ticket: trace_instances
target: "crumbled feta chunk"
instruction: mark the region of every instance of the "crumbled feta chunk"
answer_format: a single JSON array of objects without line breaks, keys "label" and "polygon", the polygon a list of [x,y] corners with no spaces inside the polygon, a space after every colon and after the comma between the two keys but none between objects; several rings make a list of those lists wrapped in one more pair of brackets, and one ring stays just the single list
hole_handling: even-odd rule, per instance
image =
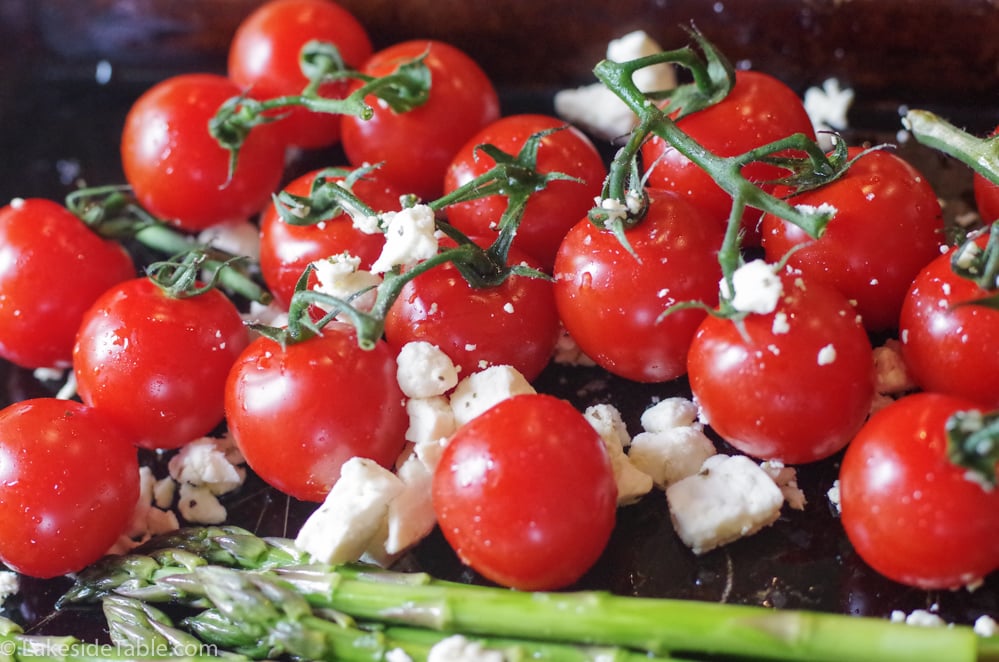
[{"label": "crumbled feta chunk", "polygon": [[385,662],[413,662],[412,658],[401,648],[393,648],[386,653],[385,658]]},{"label": "crumbled feta chunk", "polygon": [[[620,98],[600,82],[578,88],[559,91],[555,96],[554,103],[556,114],[568,121],[581,127],[599,137],[610,140],[629,134],[637,123],[637,116]],[[608,43],[607,58],[615,62],[624,62],[660,52],[662,48],[643,31],[634,31]],[[663,63],[637,70],[634,75],[634,83],[643,92],[672,89],[677,83],[675,70],[671,64]]]},{"label": "crumbled feta chunk", "polygon": [[387,223],[385,234],[386,241],[382,251],[370,268],[373,273],[382,273],[390,271],[397,266],[405,268],[432,257],[437,253],[438,247],[434,211],[427,205],[421,204],[395,212],[388,212],[385,216]]},{"label": "crumbled feta chunk", "polygon": [[598,433],[608,446],[622,450],[630,445],[631,439],[620,411],[614,405],[603,403],[588,406],[583,413],[584,417]]},{"label": "crumbled feta chunk", "polygon": [[993,637],[999,634],[999,628],[995,619],[987,614],[983,614],[975,620],[973,627],[975,633],[981,637]]},{"label": "crumbled feta chunk", "polygon": [[403,393],[409,398],[424,398],[443,395],[458,383],[458,371],[450,357],[437,346],[425,341],[414,341],[405,344],[400,350],[397,359],[397,380]]},{"label": "crumbled feta chunk", "polygon": [[232,441],[227,437],[220,438],[204,437],[186,444],[169,460],[168,467],[171,477],[179,483],[205,488],[215,495],[220,495],[231,491],[242,485],[246,477],[246,470],[241,465],[244,461]]},{"label": "crumbled feta chunk", "polygon": [[405,440],[416,443],[428,442],[450,437],[457,427],[454,412],[451,404],[445,396],[434,396],[425,398],[412,398],[406,401],[406,409],[409,420],[409,424],[405,436]]},{"label": "crumbled feta chunk", "polygon": [[677,427],[683,427],[695,425],[698,415],[698,407],[692,400],[682,397],[669,397],[656,403],[642,412],[640,419],[640,424],[645,431],[654,433],[661,432]]},{"label": "crumbled feta chunk", "polygon": [[219,501],[215,493],[206,486],[183,482],[179,484],[178,510],[182,518],[188,522],[199,524],[221,524],[227,519],[227,512],[225,508]]},{"label": "crumbled feta chunk", "polygon": [[260,237],[258,225],[250,221],[244,220],[242,221],[216,224],[200,232],[197,237],[197,243],[208,245],[236,256],[245,256],[255,261],[259,261],[260,249]]},{"label": "crumbled feta chunk", "polygon": [[469,639],[462,635],[451,635],[434,644],[427,655],[427,662],[506,662],[506,655],[501,651],[487,648],[480,642]]},{"label": "crumbled feta chunk", "polygon": [[446,441],[439,440],[420,444],[421,448],[414,448],[398,469],[397,475],[403,485],[401,492],[389,502],[387,517],[387,535],[384,545],[385,552],[390,555],[396,555],[410,548],[428,535],[436,524],[436,515],[433,507],[431,486],[434,472]]},{"label": "crumbled feta chunk", "polygon": [[609,404],[597,404],[589,407],[584,411],[584,417],[598,433],[603,440],[609,456],[617,490],[617,505],[628,505],[636,502],[643,496],[651,491],[653,486],[652,477],[638,469],[623,450],[632,443],[619,409]]},{"label": "crumbled feta chunk", "polygon": [[821,366],[833,364],[838,356],[834,345],[830,343],[820,348],[817,357],[817,364]]},{"label": "crumbled feta chunk", "polygon": [[19,577],[15,572],[7,571],[0,571],[0,607],[10,597],[16,594],[20,589],[20,584]]},{"label": "crumbled feta chunk", "polygon": [[713,443],[698,426],[681,426],[666,429],[658,432],[641,432],[634,437],[629,452],[629,458],[636,468],[650,476],[658,488],[664,489],[668,486],[699,472],[706,460],[717,452]]},{"label": "crumbled feta chunk", "polygon": [[450,400],[456,422],[459,426],[471,420],[501,401],[516,395],[537,393],[535,389],[519,371],[509,365],[495,365],[473,373],[460,381],[453,390]]},{"label": "crumbled feta chunk", "polygon": [[797,472],[795,468],[786,466],[778,460],[768,460],[761,463],[761,467],[771,478],[781,491],[788,505],[795,510],[804,510],[807,501],[803,491],[797,485]]},{"label": "crumbled feta chunk", "polygon": [[683,542],[696,554],[701,554],[745,536],[750,535],[771,524],[778,518],[784,497],[771,478],[752,460],[744,456],[715,455],[706,460],[700,471],[667,487],[666,494],[671,517],[676,531]]},{"label": "crumbled feta chunk", "polygon": [[[150,538],[151,536],[175,530],[179,527],[179,522],[174,512],[169,510],[173,497],[161,505],[158,495],[161,490],[160,483],[148,466],[141,466],[139,470],[139,495],[129,523],[117,541],[107,550],[107,554],[125,554]],[[166,481],[171,485],[176,485],[167,477]]]},{"label": "crumbled feta chunk", "polygon": [[854,91],[849,88],[842,88],[838,79],[830,78],[823,82],[821,88],[813,86],[807,89],[803,96],[803,101],[806,112],[810,119],[814,129],[819,134],[819,143],[828,148],[830,144],[829,137],[820,135],[824,132],[846,130],[849,125],[847,117],[848,112],[854,100]]},{"label": "crumbled feta chunk", "polygon": [[841,513],[840,486],[839,480],[835,480],[833,484],[827,492],[827,497],[834,510],[837,514]]},{"label": "crumbled feta chunk", "polygon": [[404,489],[402,481],[393,473],[370,459],[355,457],[342,464],[340,476],[319,508],[310,515],[300,529],[294,543],[312,556],[316,561],[333,564],[358,561],[385,523],[390,502]]},{"label": "crumbled feta chunk", "polygon": [[900,610],[894,610],[889,617],[892,622],[897,622],[920,627],[939,627],[947,625],[946,621],[936,614],[928,610],[922,609],[917,609],[907,614]]},{"label": "crumbled feta chunk", "polygon": [[[312,263],[317,282],[313,287],[315,291],[328,295],[349,303],[355,309],[366,312],[371,310],[377,298],[377,287],[382,283],[382,278],[376,274],[360,268],[361,259],[345,252]],[[320,307],[329,312],[333,307],[319,303]]]},{"label": "crumbled feta chunk", "polygon": [[732,275],[732,287],[735,291],[730,293],[728,281],[723,278],[720,282],[720,290],[723,297],[729,300],[734,309],[740,312],[766,314],[774,311],[783,293],[783,285],[773,266],[758,258],[742,265]]},{"label": "crumbled feta chunk", "polygon": [[241,315],[244,321],[249,324],[254,324],[277,327],[282,327],[287,325],[288,319],[288,311],[274,302],[266,305],[251,300],[249,310]]}]

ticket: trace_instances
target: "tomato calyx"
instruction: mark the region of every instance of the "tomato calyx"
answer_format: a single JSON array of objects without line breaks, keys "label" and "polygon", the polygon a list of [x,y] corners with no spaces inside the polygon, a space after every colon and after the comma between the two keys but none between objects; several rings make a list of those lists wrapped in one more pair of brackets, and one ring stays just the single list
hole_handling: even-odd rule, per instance
[{"label": "tomato calyx", "polygon": [[977,410],[958,411],[946,421],[947,449],[948,459],[954,464],[968,469],[970,479],[981,484],[987,490],[993,489],[997,482],[996,469],[999,458],[999,412],[984,413]]},{"label": "tomato calyx", "polygon": [[[369,120],[375,113],[366,100],[367,96],[374,95],[387,104],[395,113],[404,113],[425,103],[430,94],[431,74],[424,61],[425,55],[401,63],[393,72],[381,77],[372,77],[347,68],[337,48],[327,42],[311,41],[304,45],[300,57],[300,67],[309,82],[300,94],[283,96],[262,100],[253,99],[245,93],[231,98],[222,104],[208,125],[209,132],[230,155],[229,177],[235,172],[240,150],[250,132],[256,127],[283,118],[281,111],[301,106],[312,112],[354,116]],[[323,97],[319,93],[320,86],[325,83],[350,79],[363,81],[361,85],[342,98]]]},{"label": "tomato calyx", "polygon": [[[105,238],[121,242],[134,241],[160,254],[176,256],[198,249],[204,256],[201,268],[215,272],[218,284],[247,300],[267,304],[273,297],[251,277],[247,271],[237,268],[239,262],[245,261],[245,256],[237,256],[213,246],[195,242],[192,237],[175,229],[143,208],[132,194],[131,188],[125,185],[110,185],[98,187],[77,189],[66,196],[65,206],[97,234]],[[230,267],[222,270],[223,265]]]},{"label": "tomato calyx", "polygon": [[978,243],[980,233],[971,233],[951,254],[951,268],[958,276],[972,281],[982,289],[992,294],[960,303],[957,305],[981,305],[995,309],[999,309],[999,259],[999,221],[995,221],[988,230],[988,238],[983,248]]},{"label": "tomato calyx", "polygon": [[196,248],[166,260],[153,262],[146,267],[147,276],[159,289],[172,298],[187,298],[197,296],[215,288],[219,283],[222,272],[229,266],[248,259],[244,256],[230,256],[223,261],[213,260],[210,268],[205,269],[209,259],[209,250]]}]

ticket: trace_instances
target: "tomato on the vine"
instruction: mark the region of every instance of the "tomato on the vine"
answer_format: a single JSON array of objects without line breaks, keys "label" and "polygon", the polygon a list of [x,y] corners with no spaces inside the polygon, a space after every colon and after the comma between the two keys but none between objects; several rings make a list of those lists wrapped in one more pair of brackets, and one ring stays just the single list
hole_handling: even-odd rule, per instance
[{"label": "tomato on the vine", "polygon": [[506,399],[458,429],[445,448],[434,474],[432,486],[433,505],[443,534],[463,562],[493,582],[523,590],[552,590],[569,586],[590,569],[605,548],[615,521],[617,492],[610,463],[603,441],[582,414],[566,401],[544,394],[529,394]]},{"label": "tomato on the vine", "polygon": [[78,571],[102,557],[126,530],[139,496],[139,466],[137,452],[132,440],[98,411],[75,401],[50,398],[35,398],[12,404],[0,411],[0,560],[14,570],[33,577],[48,578]]},{"label": "tomato on the vine", "polygon": [[366,164],[381,164],[380,174],[405,191],[430,200],[443,192],[445,172],[454,155],[470,137],[500,116],[498,94],[488,76],[474,60],[454,46],[436,40],[416,40],[398,43],[375,53],[362,68],[362,73],[376,77],[391,74],[400,64],[422,57],[431,74],[429,97],[422,105],[402,113],[397,113],[385,103],[372,96],[365,100],[374,108],[374,116],[366,120],[345,114],[342,119],[342,145],[350,163],[356,167]]},{"label": "tomato on the vine", "polygon": [[[309,82],[300,66],[299,57],[303,46],[313,40],[335,45],[346,66],[359,68],[372,53],[372,44],[364,27],[347,9],[330,0],[271,0],[258,7],[240,23],[231,41],[228,56],[228,76],[251,96],[261,100],[301,94]],[[302,106],[279,110],[280,119],[272,125],[286,143],[305,148],[318,148],[336,143],[340,136],[340,119],[338,115],[310,111]],[[347,81],[326,82],[318,88],[319,95],[326,98],[342,98],[348,91]]]},{"label": "tomato on the vine", "polygon": [[799,464],[821,460],[844,448],[868,415],[874,394],[874,367],[872,346],[854,308],[842,294],[827,285],[784,271],[780,275],[784,291],[771,313],[751,313],[739,321],[709,315],[699,327],[690,347],[688,373],[692,393],[706,422],[730,445],[756,458]]},{"label": "tomato on the vine", "polygon": [[408,421],[403,396],[396,379],[396,354],[381,340],[371,350],[361,349],[352,326],[334,321],[323,328],[321,335],[284,345],[263,335],[252,342],[236,362],[225,385],[225,410],[229,431],[251,469],[267,483],[293,497],[308,501],[322,501],[338,478],[342,464],[355,455],[371,459],[390,469],[403,448]]},{"label": "tomato on the vine", "polygon": [[[914,279],[902,305],[899,324],[899,335],[903,357],[913,379],[922,389],[966,398],[987,407],[999,407],[999,353],[985,349],[995,347],[999,340],[999,311],[988,305],[978,305],[970,302],[995,295],[996,290],[986,290],[973,281],[957,274],[952,268],[951,261],[956,248],[929,263]],[[984,248],[988,234],[981,236],[976,243]]]},{"label": "tomato on the vine", "polygon": [[251,130],[240,150],[237,166],[230,179],[230,155],[209,132],[208,123],[224,102],[241,94],[239,86],[221,75],[193,73],[177,75],[156,84],[137,99],[126,116],[120,147],[124,175],[139,202],[154,215],[185,230],[197,231],[220,223],[245,220],[257,213],[269,202],[283,175],[285,146],[269,125],[258,126]]},{"label": "tomato on the vine", "polygon": [[[385,339],[397,351],[410,341],[426,341],[439,347],[460,369],[464,376],[491,365],[511,365],[531,381],[539,375],[551,358],[560,334],[559,318],[555,306],[552,281],[525,275],[511,275],[497,286],[477,288],[470,285],[453,263],[447,262],[420,274],[404,285],[385,318]],[[515,249],[510,249],[508,264],[526,264],[537,267],[535,263]]]},{"label": "tomato on the vine", "polygon": [[956,412],[976,410],[976,403],[961,398],[925,392],[908,395],[874,413],[848,446],[840,468],[839,485],[842,525],[855,550],[868,565],[892,580],[923,589],[956,589],[974,584],[999,567],[999,492],[969,478],[968,470],[947,460],[946,420]]},{"label": "tomato on the vine", "polygon": [[73,366],[80,398],[123,428],[139,446],[154,449],[176,448],[210,432],[223,420],[223,389],[230,367],[249,342],[248,332],[235,304],[215,288],[192,296],[175,297],[165,292],[149,278],[136,278],[122,283],[103,294],[86,313],[80,327],[73,356]]},{"label": "tomato on the vine", "polygon": [[[283,220],[274,206],[268,206],[260,216],[260,263],[261,275],[277,302],[287,308],[298,281],[309,264],[315,261],[346,252],[360,259],[359,269],[368,269],[380,253],[384,244],[384,236],[380,233],[367,234],[354,226],[349,215],[343,212],[315,224],[305,225],[292,225]],[[352,192],[377,212],[400,210],[400,191],[386,182],[375,172],[358,179],[351,186]],[[295,179],[284,188],[284,192],[298,196],[308,196],[316,178],[322,175],[323,170],[314,170]],[[326,176],[327,181],[343,181],[344,176]]]},{"label": "tomato on the vine", "polygon": [[[988,224],[993,222],[999,220],[999,184],[991,181],[976,171],[973,175],[973,194],[978,211],[984,223]],[[999,135],[999,126],[997,126],[992,135]]]},{"label": "tomato on the vine", "polygon": [[[723,157],[735,156],[798,133],[814,138],[814,128],[800,97],[785,83],[766,73],[749,70],[736,71],[735,84],[727,96],[718,103],[677,120],[677,126],[710,152]],[[710,175],[677,151],[661,138],[654,136],[643,145],[642,156],[650,187],[672,190],[702,209],[713,220],[724,226],[731,212],[732,198],[714,182]],[[767,183],[787,175],[786,171],[777,166],[755,161],[744,168],[742,174],[765,190],[773,190],[773,184]],[[745,245],[758,245],[760,210],[747,208],[742,218]]]},{"label": "tomato on the vine", "polygon": [[[812,278],[829,283],[855,302],[868,330],[878,332],[896,328],[903,298],[913,278],[929,262],[939,255],[945,238],[942,212],[936,193],[925,177],[903,159],[886,150],[874,150],[860,156],[841,177],[823,187],[788,198],[789,204],[816,207],[831,205],[836,210],[823,235],[816,241],[797,226],[768,214],[762,218],[762,242],[768,262],[777,262],[794,249],[787,262]],[[853,146],[848,151],[850,157],[861,155],[862,149]]]},{"label": "tomato on the vine", "polygon": [[662,319],[663,313],[673,304],[696,301],[712,307],[718,302],[718,284],[722,273],[716,256],[724,238],[721,225],[710,222],[702,212],[671,191],[648,189],[649,205],[643,219],[623,234],[634,254],[610,231],[601,229],[585,218],[577,223],[564,238],[554,264],[556,306],[564,327],[585,354],[611,373],[639,382],[657,382],[673,380],[686,372],[687,353],[692,336],[706,313],[695,308],[674,311]]},{"label": "tomato on the vine", "polygon": [[[538,260],[547,271],[551,270],[555,255],[564,236],[593,206],[595,197],[599,195],[607,173],[602,157],[590,139],[584,134],[556,117],[538,114],[523,114],[504,117],[482,129],[461,148],[448,167],[445,177],[445,193],[449,193],[488,171],[495,163],[490,156],[477,148],[487,143],[509,154],[517,155],[529,137],[543,131],[554,131],[541,139],[538,147],[536,168],[539,173],[560,172],[576,179],[551,181],[544,189],[531,195],[523,212],[513,244]],[[449,206],[446,211],[449,222],[467,235],[492,236],[498,231],[498,222],[507,205],[506,196],[493,195]]]},{"label": "tomato on the vine", "polygon": [[65,207],[49,200],[35,198],[14,201],[0,208],[0,357],[26,368],[70,367],[76,331],[87,308],[106,290],[115,284],[135,276],[135,267],[130,256],[119,244],[101,238]]}]

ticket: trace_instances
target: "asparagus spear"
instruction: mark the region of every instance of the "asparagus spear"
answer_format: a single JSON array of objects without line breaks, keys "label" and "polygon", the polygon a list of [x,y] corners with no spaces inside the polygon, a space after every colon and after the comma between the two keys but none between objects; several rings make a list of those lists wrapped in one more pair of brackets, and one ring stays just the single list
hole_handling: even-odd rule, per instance
[{"label": "asparagus spear", "polygon": [[[208,602],[203,569],[227,565],[261,577],[278,579],[290,585],[316,609],[333,609],[361,620],[486,636],[540,639],[643,650],[659,655],[690,653],[722,654],[745,658],[783,660],[910,662],[946,660],[956,662],[978,660],[979,639],[970,627],[917,628],[880,619],[802,611],[776,611],[761,607],[676,600],[627,597],[598,592],[528,593],[436,580],[422,573],[399,573],[359,566],[304,565],[282,539],[257,539],[248,532],[230,527],[183,531],[146,549],[154,556],[112,558],[79,575],[78,584],[64,597],[69,601],[92,599],[111,591],[141,595],[144,599],[171,600],[199,604]],[[196,553],[214,562],[193,563],[184,554]],[[983,656],[995,647],[983,640]],[[156,565],[180,560],[176,566]]]}]

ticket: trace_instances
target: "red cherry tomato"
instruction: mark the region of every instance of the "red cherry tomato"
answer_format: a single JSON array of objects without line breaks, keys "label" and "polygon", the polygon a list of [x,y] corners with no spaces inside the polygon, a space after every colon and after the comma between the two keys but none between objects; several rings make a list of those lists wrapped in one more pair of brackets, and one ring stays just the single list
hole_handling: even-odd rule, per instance
[{"label": "red cherry tomato", "polygon": [[[771,75],[756,71],[737,71],[735,84],[727,97],[717,104],[678,120],[677,125],[707,150],[720,156],[734,156],[798,133],[814,138],[814,129],[802,101],[792,89]],[[724,226],[730,214],[732,205],[731,197],[713,181],[709,175],[659,137],[653,137],[643,147],[642,156],[645,166],[649,171],[648,186],[674,191],[705,211],[709,217]],[[785,176],[787,172],[776,166],[755,162],[743,168],[743,176],[769,190],[774,187],[764,183]],[[747,209],[743,216],[744,245],[758,245],[760,211]]]},{"label": "red cherry tomato", "polygon": [[[944,239],[942,212],[936,194],[926,179],[913,167],[891,152],[878,149],[863,156],[852,165],[845,175],[825,187],[789,198],[791,205],[833,206],[837,213],[820,239],[814,240],[798,227],[770,215],[764,215],[762,241],[768,262],[778,262],[793,248],[797,249],[787,262],[812,278],[829,283],[854,301],[869,332],[896,329],[903,298],[912,280],[922,267],[939,255]],[[851,147],[850,156],[856,156],[861,150]]]},{"label": "red cherry tomato", "polygon": [[[903,303],[900,317],[899,334],[904,359],[914,381],[925,390],[959,396],[990,408],[999,408],[999,353],[982,349],[996,347],[999,342],[999,311],[989,306],[967,304],[971,301],[995,295],[995,290],[989,291],[981,288],[974,281],[958,276],[951,267],[952,251],[936,258],[917,275]],[[988,235],[983,235],[978,243],[983,248]]]},{"label": "red cherry tomato", "polygon": [[[603,159],[591,141],[584,134],[555,117],[534,114],[504,117],[484,128],[461,148],[448,168],[445,178],[445,194],[487,172],[496,163],[488,155],[476,148],[483,144],[490,144],[509,154],[517,154],[531,135],[543,131],[561,129],[542,138],[538,147],[537,168],[539,173],[559,172],[575,177],[580,181],[551,181],[544,189],[533,194],[528,201],[513,244],[538,260],[547,271],[551,270],[558,247],[567,231],[587,214],[601,190],[606,171]],[[498,231],[497,222],[508,204],[505,196],[495,195],[449,206],[447,210],[448,221],[467,235],[492,236]]]},{"label": "red cherry tomato", "polygon": [[38,398],[15,403],[0,411],[0,560],[13,570],[33,577],[48,578],[78,571],[102,557],[126,530],[139,496],[139,468],[136,450],[130,439],[96,410],[78,402],[51,398]]},{"label": "red cherry tomato", "polygon": [[176,298],[165,293],[148,278],[137,278],[125,282],[106,292],[87,313],[81,323],[73,358],[79,397],[123,428],[142,448],[175,448],[211,432],[223,419],[223,388],[230,367],[249,341],[247,330],[234,304],[218,290],[212,289],[195,296]]},{"label": "red cherry tomato", "polygon": [[20,366],[31,369],[43,367],[70,367],[76,331],[85,311],[104,291],[117,283],[135,276],[135,267],[129,255],[116,243],[104,240],[90,230],[71,212],[57,203],[42,199],[16,200],[0,209],[0,356]]},{"label": "red cherry tomato", "polygon": [[493,582],[523,590],[555,590],[576,582],[595,562],[608,541],[616,516],[616,488],[605,445],[585,418],[566,401],[541,393],[506,399],[459,428],[443,452],[432,481],[433,502],[443,534],[463,562]]},{"label": "red cherry tomato", "polygon": [[405,191],[430,200],[443,192],[443,180],[448,165],[461,146],[479,130],[499,118],[500,111],[497,92],[485,72],[463,51],[440,41],[423,40],[398,43],[374,54],[361,69],[369,76],[383,76],[393,72],[401,64],[422,56],[431,74],[430,96],[423,105],[403,113],[397,113],[373,96],[365,100],[374,108],[374,116],[366,120],[347,115],[343,116],[342,143],[349,162],[356,167],[365,164],[381,164],[380,174]]},{"label": "red cherry tomato", "polygon": [[[452,263],[445,263],[417,276],[404,286],[385,318],[385,338],[397,351],[408,342],[424,340],[439,347],[460,369],[462,375],[468,375],[490,365],[511,365],[529,380],[536,378],[549,362],[560,334],[559,320],[555,306],[552,282],[541,278],[513,275],[496,287],[472,288]],[[510,250],[509,264],[527,263],[537,267],[516,250]]]},{"label": "red cherry tomato", "polygon": [[689,377],[691,389],[706,421],[724,440],[741,451],[756,458],[799,464],[823,459],[842,449],[865,420],[874,394],[873,354],[870,342],[856,312],[843,295],[828,286],[784,272],[781,276],[784,292],[774,313],[747,315],[741,322],[710,316],[700,325],[689,352]]},{"label": "red cherry tomato", "polygon": [[[999,220],[999,185],[987,179],[976,171],[973,175],[973,193],[979,213],[983,221],[987,224]],[[992,135],[999,134],[999,127],[998,125]]]},{"label": "red cherry tomato", "polygon": [[717,304],[721,270],[716,257],[724,236],[720,225],[711,222],[703,213],[672,192],[649,189],[650,205],[644,218],[624,235],[637,256],[633,256],[611,232],[599,229],[585,218],[569,231],[556,257],[554,270],[556,303],[562,324],[584,353],[608,371],[636,382],[657,382],[673,380],[686,372],[687,353],[692,336],[706,313],[698,309],[679,310],[659,320],[663,312],[673,303],[700,301],[712,307]]},{"label": "red cherry tomato", "polygon": [[878,572],[895,581],[923,589],[956,589],[973,584],[999,567],[999,491],[984,489],[982,485],[968,478],[967,470],[947,460],[946,419],[956,412],[976,409],[974,402],[929,392],[906,396],[873,414],[846,449],[840,470],[841,519],[848,538],[862,559]]},{"label": "red cherry tomato", "polygon": [[[384,242],[383,234],[367,234],[354,227],[348,214],[342,213],[316,224],[298,226],[285,223],[272,205],[262,212],[260,220],[260,269],[265,282],[278,303],[287,308],[297,283],[307,266],[317,260],[347,252],[361,260],[360,269],[368,269],[381,252]],[[353,184],[352,191],[363,201],[377,211],[395,211],[400,209],[400,192],[375,174],[364,177]],[[293,195],[308,196],[314,181],[323,170],[315,170],[298,178],[287,185],[284,190]],[[341,181],[343,177],[330,177],[328,181]]]},{"label": "red cherry tomato", "polygon": [[[335,45],[348,68],[358,68],[372,54],[372,46],[367,32],[353,14],[338,4],[329,0],[271,0],[258,7],[241,22],[231,42],[228,57],[228,75],[238,85],[255,98],[263,100],[289,95],[300,95],[309,82],[300,68],[299,57],[303,45],[314,40]],[[340,134],[340,119],[338,115],[314,112],[301,107],[280,110],[281,119],[273,125],[287,144],[308,148],[328,146],[338,142]],[[349,88],[345,81],[322,84],[317,93],[326,98],[342,98]]]},{"label": "red cherry tomato", "polygon": [[237,168],[229,181],[230,154],[209,134],[208,123],[225,101],[240,94],[242,89],[226,78],[212,74],[184,74],[161,81],[138,98],[126,116],[121,143],[121,156],[125,177],[140,203],[153,214],[186,230],[196,231],[224,222],[245,220],[262,209],[278,186],[284,170],[284,145],[268,125],[260,126],[251,131],[240,152]]},{"label": "red cherry tomato", "polygon": [[229,430],[251,469],[265,481],[288,495],[307,501],[322,501],[338,478],[341,465],[353,456],[366,457],[391,468],[404,446],[408,421],[403,396],[396,379],[395,353],[382,341],[370,350],[360,349],[352,326],[335,322],[324,327],[322,335],[284,346],[264,336],[253,341],[234,365],[225,387],[226,418]]}]

